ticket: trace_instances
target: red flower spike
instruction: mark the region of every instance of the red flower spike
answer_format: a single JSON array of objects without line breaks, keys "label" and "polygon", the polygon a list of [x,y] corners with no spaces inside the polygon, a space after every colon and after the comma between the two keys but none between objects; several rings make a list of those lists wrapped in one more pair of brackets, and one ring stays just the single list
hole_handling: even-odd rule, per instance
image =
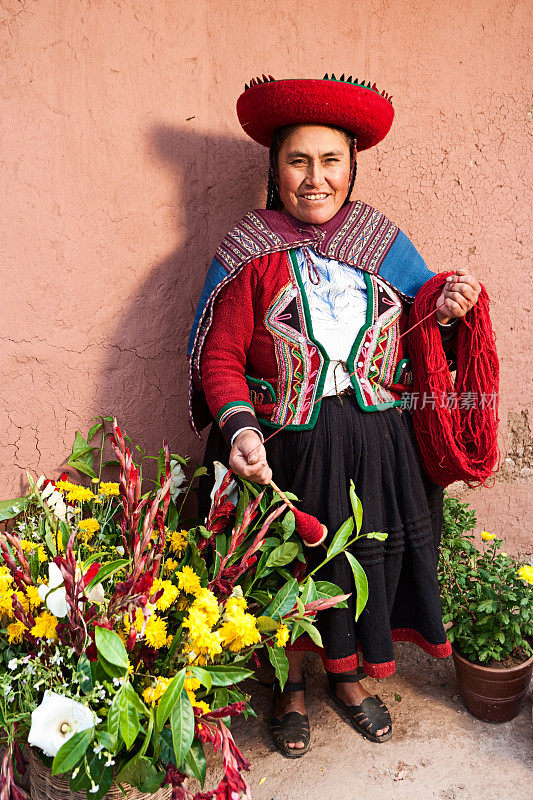
[{"label": "red flower spike", "polygon": [[85,588],[88,585],[96,575],[101,567],[101,563],[95,562],[88,569],[83,576],[83,584]]}]

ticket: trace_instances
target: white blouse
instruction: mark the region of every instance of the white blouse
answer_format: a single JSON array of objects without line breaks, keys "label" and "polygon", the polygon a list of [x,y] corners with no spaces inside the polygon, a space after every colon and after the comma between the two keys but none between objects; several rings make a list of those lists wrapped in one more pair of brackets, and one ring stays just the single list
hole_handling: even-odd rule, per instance
[{"label": "white blouse", "polygon": [[367,300],[366,284],[362,271],[338,261],[318,255],[312,248],[300,248],[295,251],[302,281],[309,305],[313,336],[323,347],[330,359],[322,395],[334,395],[351,385],[350,377],[344,366],[356,337],[366,318]]}]

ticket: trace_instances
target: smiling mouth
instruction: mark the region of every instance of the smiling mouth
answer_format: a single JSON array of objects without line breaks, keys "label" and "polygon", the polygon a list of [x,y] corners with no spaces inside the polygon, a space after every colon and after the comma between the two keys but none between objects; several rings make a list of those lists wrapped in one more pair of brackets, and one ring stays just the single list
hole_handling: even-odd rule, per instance
[{"label": "smiling mouth", "polygon": [[312,201],[321,201],[329,197],[329,193],[309,193],[300,195],[300,198],[305,200]]}]

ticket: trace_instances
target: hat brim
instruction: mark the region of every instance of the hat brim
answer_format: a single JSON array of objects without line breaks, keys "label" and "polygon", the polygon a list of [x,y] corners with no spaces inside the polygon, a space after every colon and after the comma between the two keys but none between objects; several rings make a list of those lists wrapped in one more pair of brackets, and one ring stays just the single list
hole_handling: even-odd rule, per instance
[{"label": "hat brim", "polygon": [[315,124],[332,125],[348,131],[356,137],[358,151],[367,149],[379,143],[389,132],[394,116],[394,111],[390,101],[373,89],[339,80],[288,79],[270,81],[250,86],[237,100],[237,114],[244,131],[259,144],[269,147],[277,129],[288,125],[299,124]]}]

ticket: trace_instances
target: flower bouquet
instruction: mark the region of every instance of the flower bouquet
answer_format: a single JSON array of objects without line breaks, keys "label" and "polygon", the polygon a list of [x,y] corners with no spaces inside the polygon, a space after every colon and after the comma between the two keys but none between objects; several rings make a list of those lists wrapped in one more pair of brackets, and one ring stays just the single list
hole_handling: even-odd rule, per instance
[{"label": "flower bouquet", "polygon": [[[24,497],[0,503],[0,519],[10,520],[0,542],[4,564],[0,568],[0,722],[6,750],[0,773],[0,800],[20,800],[27,795],[17,786],[17,774],[24,770],[23,748],[50,775],[69,779],[71,792],[82,792],[95,800],[118,795],[118,787],[172,800],[231,800],[252,794],[243,774],[249,765],[232,738],[230,724],[232,716],[254,714],[241,682],[252,676],[257,649],[265,647],[282,686],[287,678],[288,664],[283,646],[304,633],[320,644],[320,634],[313,622],[319,610],[344,604],[347,597],[337,586],[305,575],[305,559],[292,514],[277,496],[244,481],[239,485],[221,465],[206,523],[181,530],[177,497],[188,492],[203,468],[197,469],[186,489],[183,459],[164,446],[157,457],[158,473],[153,490],[142,493],[142,469],[147,455],[136,465],[131,454],[138,450],[113,420],[112,432],[105,429],[111,418],[99,418],[85,439],[77,432],[69,464],[92,480],[89,488],[73,482],[65,472],[58,481],[29,479],[31,491]],[[359,536],[361,509],[352,487],[353,515],[334,536],[324,556],[324,562],[344,551]],[[216,789],[205,790],[206,746],[222,753],[223,774]],[[360,565],[347,553],[355,576],[358,615],[366,604],[367,583]],[[101,481],[102,466],[119,466],[118,482]],[[105,441],[110,440],[116,458],[106,463],[103,458]],[[90,443],[100,433],[101,441],[97,448]]]}]

